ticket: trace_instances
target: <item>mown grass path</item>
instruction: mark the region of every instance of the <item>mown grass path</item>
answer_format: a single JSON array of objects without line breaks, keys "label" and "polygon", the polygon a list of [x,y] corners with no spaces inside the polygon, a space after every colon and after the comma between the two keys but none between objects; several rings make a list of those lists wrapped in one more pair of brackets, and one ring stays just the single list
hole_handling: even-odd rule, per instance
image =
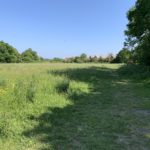
[{"label": "mown grass path", "polygon": [[[26,149],[31,150],[35,149],[46,150],[150,150],[150,97],[149,86],[140,80],[134,80],[119,73],[119,70],[114,64],[113,68],[107,65],[105,66],[98,66],[77,67],[73,68],[55,69],[47,72],[47,76],[58,78],[63,78],[63,81],[56,86],[56,95],[49,97],[45,100],[46,104],[42,102],[42,105],[36,106],[39,102],[31,105],[32,111],[24,113],[26,120],[31,125],[26,125],[19,136],[10,142],[13,143],[17,142],[21,139],[20,145],[18,147],[22,149]],[[64,104],[60,106],[63,100]],[[60,98],[56,99],[57,95]],[[37,109],[43,109],[41,111]]]}]

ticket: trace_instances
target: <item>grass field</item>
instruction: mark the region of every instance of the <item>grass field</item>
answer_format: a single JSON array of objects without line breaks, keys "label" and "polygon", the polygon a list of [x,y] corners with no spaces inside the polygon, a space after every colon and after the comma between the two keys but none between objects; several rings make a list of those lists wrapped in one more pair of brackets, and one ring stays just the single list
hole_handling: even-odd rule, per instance
[{"label": "grass field", "polygon": [[[141,72],[142,76],[135,73],[128,74],[128,70],[122,65],[112,64],[50,64],[43,63],[39,64],[0,64],[0,150],[149,150],[150,148],[150,74]],[[131,67],[130,69],[131,73],[133,71]]]}]

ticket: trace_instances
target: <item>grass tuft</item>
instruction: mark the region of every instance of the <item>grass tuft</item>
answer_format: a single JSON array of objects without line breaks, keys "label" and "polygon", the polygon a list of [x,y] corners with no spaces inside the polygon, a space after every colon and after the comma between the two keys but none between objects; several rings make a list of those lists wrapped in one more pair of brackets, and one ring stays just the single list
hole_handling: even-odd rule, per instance
[{"label": "grass tuft", "polygon": [[56,91],[59,93],[67,93],[69,88],[69,80],[65,79],[63,79],[63,80],[58,82],[56,86]]},{"label": "grass tuft", "polygon": [[34,102],[35,101],[36,91],[37,88],[35,84],[35,81],[31,81],[28,85],[26,95],[26,100],[32,102]]}]

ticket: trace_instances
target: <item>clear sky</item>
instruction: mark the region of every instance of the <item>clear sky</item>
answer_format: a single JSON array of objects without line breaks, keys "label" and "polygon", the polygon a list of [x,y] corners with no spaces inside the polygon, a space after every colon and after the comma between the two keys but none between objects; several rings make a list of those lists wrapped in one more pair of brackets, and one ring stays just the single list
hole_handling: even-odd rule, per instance
[{"label": "clear sky", "polygon": [[39,53],[38,54],[46,58],[59,57],[66,57],[78,55],[83,52],[89,55],[100,55],[104,56],[111,52],[115,54],[123,47],[124,37],[125,39],[124,32],[126,28],[127,21],[126,17],[126,13],[129,8],[135,4],[135,0],[0,0],[0,40],[2,40],[17,48],[19,52],[21,52],[28,48],[31,48]]}]

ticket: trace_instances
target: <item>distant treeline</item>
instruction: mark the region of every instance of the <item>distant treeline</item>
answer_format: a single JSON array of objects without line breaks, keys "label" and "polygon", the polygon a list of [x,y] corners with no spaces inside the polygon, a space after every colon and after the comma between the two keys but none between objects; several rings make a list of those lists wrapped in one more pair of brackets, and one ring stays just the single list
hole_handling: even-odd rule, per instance
[{"label": "distant treeline", "polygon": [[112,56],[114,55],[110,53],[107,57],[97,56],[88,56],[84,53],[79,56],[66,58],[64,59],[61,58],[45,59],[39,56],[38,55],[36,51],[34,51],[30,48],[21,53],[18,52],[17,49],[7,43],[0,41],[0,62],[3,63],[18,63],[23,62],[27,63],[34,62],[45,62],[43,61],[56,62],[73,63],[91,63],[89,62],[98,63],[124,63],[128,62],[130,58],[131,52],[126,49],[121,50],[117,55],[116,57]]},{"label": "distant treeline", "polygon": [[106,57],[105,58],[100,56],[99,57],[97,56],[88,56],[84,53],[83,52],[80,56],[70,57],[63,59],[59,58],[55,58],[51,59],[51,62],[57,62],[72,63],[91,63],[89,62],[98,63],[105,63],[103,62],[111,63],[114,59],[114,58],[113,54],[110,54]]},{"label": "distant treeline", "polygon": [[34,51],[30,48],[26,50],[22,53],[19,53],[16,48],[15,48],[7,43],[6,43],[2,41],[0,41],[0,62],[3,63],[12,63],[27,62],[32,62],[41,61],[44,59],[38,56],[36,51]]},{"label": "distant treeline", "polygon": [[124,48],[123,49],[119,51],[119,53],[115,56],[111,53],[106,56],[107,57],[98,56],[94,55],[96,56],[88,56],[84,53],[83,52],[80,56],[65,58],[66,59],[56,58],[51,59],[51,62],[58,62],[73,63],[131,63],[135,62],[131,59],[133,59],[133,55],[132,57],[133,54],[132,51],[127,50],[129,49]]}]

